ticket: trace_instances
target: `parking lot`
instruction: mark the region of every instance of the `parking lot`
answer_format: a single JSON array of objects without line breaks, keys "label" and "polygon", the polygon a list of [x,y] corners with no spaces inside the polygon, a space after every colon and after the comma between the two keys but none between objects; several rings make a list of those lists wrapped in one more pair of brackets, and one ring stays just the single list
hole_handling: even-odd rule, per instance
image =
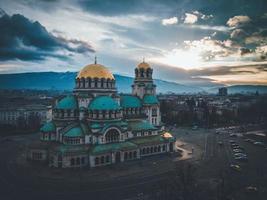
[{"label": "parking lot", "polygon": [[267,188],[267,151],[264,143],[249,139],[245,133],[240,133],[237,127],[232,129],[219,129],[211,131],[211,133],[206,135],[206,142],[204,148],[203,161],[199,163],[199,180],[206,180],[208,183],[211,180],[215,180],[218,190],[220,190],[219,194],[215,194],[216,196],[220,195],[232,199],[265,199]]}]

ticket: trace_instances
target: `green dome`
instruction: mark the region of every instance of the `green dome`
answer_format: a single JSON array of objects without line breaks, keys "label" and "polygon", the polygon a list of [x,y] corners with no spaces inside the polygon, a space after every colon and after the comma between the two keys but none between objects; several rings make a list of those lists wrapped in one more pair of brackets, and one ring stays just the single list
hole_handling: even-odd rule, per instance
[{"label": "green dome", "polygon": [[55,132],[56,131],[56,127],[54,123],[54,122],[51,121],[46,123],[41,127],[40,131],[45,132]]},{"label": "green dome", "polygon": [[152,95],[145,95],[143,99],[143,103],[146,104],[159,104],[159,102],[156,96]]},{"label": "green dome", "polygon": [[75,97],[70,95],[71,96],[67,96],[63,98],[57,103],[56,108],[59,109],[77,109],[78,107],[77,101]]},{"label": "green dome", "polygon": [[93,99],[93,100],[89,105],[88,109],[91,110],[116,110],[120,109],[120,108],[117,102],[112,98],[108,96],[100,96]]},{"label": "green dome", "polygon": [[137,108],[141,107],[141,102],[139,98],[135,96],[129,95],[123,95],[122,97],[121,95],[120,104],[121,102],[121,107],[126,108]]}]

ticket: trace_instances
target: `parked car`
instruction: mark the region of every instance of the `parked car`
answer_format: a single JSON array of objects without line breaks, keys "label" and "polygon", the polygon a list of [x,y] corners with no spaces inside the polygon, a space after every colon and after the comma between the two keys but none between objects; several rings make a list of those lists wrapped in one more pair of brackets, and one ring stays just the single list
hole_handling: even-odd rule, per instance
[{"label": "parked car", "polygon": [[229,143],[233,144],[236,143],[234,140],[229,140]]},{"label": "parked car", "polygon": [[239,157],[240,156],[247,157],[247,154],[243,153],[234,153],[234,156]]},{"label": "parked car", "polygon": [[232,133],[231,135],[230,133],[230,137],[237,137],[237,134]]},{"label": "parked car", "polygon": [[233,149],[233,152],[236,153],[242,153],[244,151],[241,149]]},{"label": "parked car", "polygon": [[231,147],[238,146],[239,146],[239,145],[235,143],[231,143]]},{"label": "parked car", "polygon": [[249,192],[253,192],[253,193],[258,191],[257,187],[253,186],[248,186],[247,188],[246,186],[246,191]]},{"label": "parked car", "polygon": [[252,144],[259,146],[264,146],[264,143],[262,142],[255,142]]},{"label": "parked car", "polygon": [[220,141],[217,143],[221,146],[224,144],[222,143],[224,142]]},{"label": "parked car", "polygon": [[238,145],[237,146],[233,146],[232,149],[242,149],[243,151],[244,148]]},{"label": "parked car", "polygon": [[239,165],[235,164],[231,164],[230,167],[232,169],[236,171],[240,171],[239,172],[241,171],[241,167]]},{"label": "parked car", "polygon": [[234,159],[237,161],[243,161],[247,162],[248,160],[248,158],[246,157],[235,157]]}]

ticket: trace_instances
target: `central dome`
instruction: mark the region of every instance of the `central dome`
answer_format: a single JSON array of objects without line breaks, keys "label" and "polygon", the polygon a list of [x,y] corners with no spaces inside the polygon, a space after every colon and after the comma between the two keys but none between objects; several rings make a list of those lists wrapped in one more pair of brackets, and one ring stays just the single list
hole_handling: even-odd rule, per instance
[{"label": "central dome", "polygon": [[115,79],[112,73],[104,66],[100,64],[91,64],[86,66],[81,70],[76,78],[99,78],[99,79],[103,78],[108,79],[115,80]]}]

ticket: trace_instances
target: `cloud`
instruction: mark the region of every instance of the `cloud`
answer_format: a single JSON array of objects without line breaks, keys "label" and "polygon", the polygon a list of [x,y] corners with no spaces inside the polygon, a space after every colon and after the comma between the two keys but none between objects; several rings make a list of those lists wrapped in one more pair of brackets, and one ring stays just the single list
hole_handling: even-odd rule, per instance
[{"label": "cloud", "polygon": [[227,25],[231,27],[238,27],[244,24],[246,24],[250,22],[251,22],[251,21],[250,17],[241,15],[239,16],[235,16],[231,18],[229,18],[228,22],[227,20]]},{"label": "cloud", "polygon": [[62,59],[67,59],[67,56],[61,52],[66,51],[77,53],[83,53],[94,52],[94,49],[88,44],[84,42],[76,40],[68,40],[61,38],[56,37],[50,33],[37,21],[33,22],[28,19],[22,15],[16,14],[12,16],[4,15],[0,18],[0,27],[4,27],[0,32],[0,60],[10,60],[14,59],[27,60],[43,60],[47,57],[56,57]]},{"label": "cloud", "polygon": [[173,18],[163,19],[162,21],[162,25],[166,26],[167,25],[171,25],[179,23],[178,22],[178,18],[176,17],[171,17]]},{"label": "cloud", "polygon": [[234,39],[242,39],[247,36],[247,33],[242,29],[235,29],[235,31],[234,29],[230,35],[231,38]]},{"label": "cloud", "polygon": [[193,14],[199,16],[197,17],[203,20],[207,20],[210,19],[214,17],[212,14],[208,15],[206,15],[202,13],[199,11],[193,11]]},{"label": "cloud", "polygon": [[190,74],[193,76],[215,76],[232,75],[251,74],[258,74],[266,71],[267,67],[267,66],[266,62],[265,64],[244,65],[228,66],[220,66],[207,68],[199,70],[190,70]]},{"label": "cloud", "polygon": [[187,24],[193,24],[197,22],[198,21],[198,17],[196,15],[188,13],[185,13],[184,23]]}]

